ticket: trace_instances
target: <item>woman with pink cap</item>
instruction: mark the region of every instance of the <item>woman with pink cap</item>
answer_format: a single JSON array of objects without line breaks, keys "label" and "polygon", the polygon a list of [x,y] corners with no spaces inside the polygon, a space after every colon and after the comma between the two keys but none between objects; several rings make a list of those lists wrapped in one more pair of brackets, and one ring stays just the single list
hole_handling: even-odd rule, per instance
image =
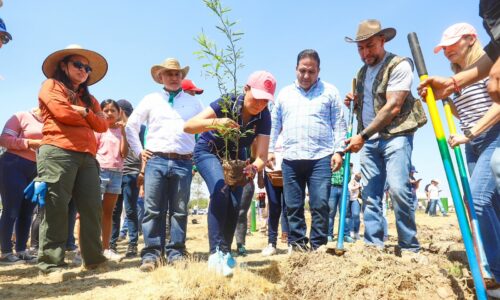
[{"label": "woman with pink cap", "polygon": [[[451,147],[464,143],[469,173],[472,196],[477,214],[487,259],[496,281],[500,282],[500,226],[500,202],[499,195],[496,190],[495,179],[490,164],[493,153],[500,144],[500,124],[496,124],[500,114],[499,105],[494,103],[488,94],[487,87],[490,78],[486,78],[463,88],[457,88],[453,96],[452,109],[454,115],[459,118],[463,135],[457,134],[451,134],[448,141]],[[441,41],[435,48],[433,52],[438,53],[442,48],[446,58],[450,61],[453,72],[458,73],[476,62],[484,53],[473,26],[466,23],[459,23],[451,26],[444,31]]]},{"label": "woman with pink cap", "polygon": [[[234,112],[228,114],[221,105],[221,99],[212,102],[209,107],[185,123],[184,131],[193,134],[201,133],[194,150],[194,161],[200,174],[204,178],[210,193],[210,200],[208,216],[208,231],[210,251],[210,256],[208,260],[208,267],[217,273],[226,276],[231,276],[236,263],[230,252],[232,242],[236,227],[243,187],[227,186],[224,179],[223,170],[220,159],[222,151],[229,151],[231,159],[245,160],[250,157],[245,150],[255,141],[255,160],[244,169],[245,174],[252,180],[256,173],[264,168],[267,158],[271,125],[271,118],[267,105],[269,101],[273,101],[276,85],[276,81],[271,73],[264,71],[258,71],[251,74],[241,95],[226,95],[221,97],[230,100],[230,109]],[[239,148],[230,142],[227,149],[221,136],[213,129],[213,125],[224,125],[228,128],[240,128],[242,132],[251,129],[253,131],[239,138]]]}]

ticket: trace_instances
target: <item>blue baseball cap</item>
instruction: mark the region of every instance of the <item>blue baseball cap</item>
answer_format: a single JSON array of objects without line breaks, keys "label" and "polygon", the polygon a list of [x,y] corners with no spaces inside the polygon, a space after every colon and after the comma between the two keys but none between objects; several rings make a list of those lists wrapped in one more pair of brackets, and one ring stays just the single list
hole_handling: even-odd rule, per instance
[{"label": "blue baseball cap", "polygon": [[2,19],[0,17],[0,36],[2,40],[3,44],[7,44],[12,38],[11,34],[7,32],[6,26]]}]

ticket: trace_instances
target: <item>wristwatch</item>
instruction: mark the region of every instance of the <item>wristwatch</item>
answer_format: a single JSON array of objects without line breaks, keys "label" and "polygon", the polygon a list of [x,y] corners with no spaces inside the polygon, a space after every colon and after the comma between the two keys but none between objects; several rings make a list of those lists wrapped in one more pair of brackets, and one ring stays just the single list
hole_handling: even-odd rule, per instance
[{"label": "wristwatch", "polygon": [[371,137],[366,133],[367,132],[362,131],[361,130],[360,134],[363,140],[366,141]]},{"label": "wristwatch", "polygon": [[474,136],[470,130],[471,129],[467,129],[463,130],[464,135],[470,140],[474,139]]}]

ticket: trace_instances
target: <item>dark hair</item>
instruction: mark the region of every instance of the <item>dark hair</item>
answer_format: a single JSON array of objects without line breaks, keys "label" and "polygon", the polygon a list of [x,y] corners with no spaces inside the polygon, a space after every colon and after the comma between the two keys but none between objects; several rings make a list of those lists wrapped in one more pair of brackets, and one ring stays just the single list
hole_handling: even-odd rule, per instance
[{"label": "dark hair", "polygon": [[119,113],[121,111],[120,107],[116,101],[112,99],[106,99],[108,100],[103,100],[100,105],[101,109],[104,109],[104,107],[110,104],[111,104],[116,108]]},{"label": "dark hair", "polygon": [[300,60],[304,58],[309,57],[316,61],[319,68],[320,64],[320,60],[319,55],[316,50],[312,49],[305,49],[300,52],[297,57],[297,67],[299,64]]},{"label": "dark hair", "polygon": [[[92,106],[92,102],[90,94],[88,90],[87,84],[89,79],[88,77],[87,80],[79,85],[78,90],[76,91],[79,96],[81,96],[82,101],[86,104],[87,108]],[[60,63],[58,63],[53,78],[54,79],[63,83],[69,90],[73,90],[71,81],[65,72],[61,68]],[[70,58],[74,55],[68,55],[60,61],[68,65]]]}]

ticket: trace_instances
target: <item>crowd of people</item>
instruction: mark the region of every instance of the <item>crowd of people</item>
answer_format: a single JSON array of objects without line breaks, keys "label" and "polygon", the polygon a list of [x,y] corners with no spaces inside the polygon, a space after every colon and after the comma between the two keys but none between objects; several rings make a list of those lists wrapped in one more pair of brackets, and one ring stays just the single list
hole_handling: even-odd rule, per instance
[{"label": "crowd of people", "polygon": [[[418,261],[420,248],[415,217],[417,206],[415,170],[411,162],[414,134],[427,120],[421,101],[411,93],[414,74],[412,60],[386,51],[386,46],[396,35],[396,29],[382,27],[378,19],[360,22],[355,37],[345,37],[346,42],[355,44],[363,65],[359,70],[354,91],[341,98],[336,87],[320,78],[320,56],[316,50],[306,48],[297,55],[294,82],[280,90],[275,98],[276,79],[269,71],[252,72],[241,91],[217,99],[204,108],[196,95],[204,92],[186,79],[189,69],[173,57],[151,67],[151,77],[159,86],[158,91],[146,95],[135,108],[127,100],[97,102],[88,89],[104,77],[108,67],[106,59],[97,52],[75,45],[50,53],[41,66],[46,78],[40,89],[38,107],[30,112],[17,113],[6,123],[0,139],[0,145],[7,149],[0,159],[0,190],[3,208],[0,224],[1,262],[8,263],[37,260],[40,270],[47,274],[66,267],[65,255],[75,218],[79,221],[78,246],[84,268],[97,268],[108,260],[119,260],[123,257],[116,252],[121,210],[125,207],[127,228],[130,238],[126,256],[141,255],[140,270],[147,272],[185,258],[189,197],[193,172],[199,172],[208,187],[210,198],[208,213],[208,268],[224,276],[231,276],[236,265],[231,249],[235,233],[238,254],[245,255],[244,219],[255,190],[253,180],[257,175],[259,188],[264,188],[269,199],[268,246],[261,253],[266,256],[275,254],[280,217],[290,253],[318,250],[334,238],[334,220],[341,197],[343,177],[349,176],[348,218],[345,228],[345,238],[349,243],[359,238],[361,209],[365,228],[363,238],[366,245],[382,249],[387,238],[387,222],[384,217],[384,195],[389,195],[396,218],[398,255]],[[466,144],[466,154],[474,203],[483,236],[486,255],[495,280],[500,282],[500,226],[498,205],[499,141],[499,37],[498,23],[488,21],[488,9],[499,9],[497,4],[481,7],[492,40],[483,52],[474,27],[465,23],[455,24],[445,31],[434,52],[443,50],[455,75],[449,78],[431,77],[419,86],[419,95],[424,96],[431,85],[438,99],[444,99],[451,95],[454,115],[460,119],[463,135],[450,135],[449,145]],[[243,169],[247,182],[244,186],[228,184],[222,157],[247,161]],[[34,207],[40,216],[37,254],[26,250]],[[353,100],[358,127],[356,135],[347,139],[343,103],[348,107]],[[360,173],[346,174],[342,168],[344,155],[347,151],[360,152]],[[438,181],[434,180],[428,189],[431,213],[439,202]],[[234,129],[247,133],[230,142],[224,139],[224,131]],[[0,46],[13,39],[0,19]],[[308,192],[311,227],[308,235],[305,214],[306,187]],[[269,174],[281,169],[283,183],[276,185]],[[138,252],[138,234],[142,230],[144,246]],[[15,255],[11,237],[16,232]],[[143,211],[137,204],[143,198]],[[72,217],[72,204],[77,214]]]}]

